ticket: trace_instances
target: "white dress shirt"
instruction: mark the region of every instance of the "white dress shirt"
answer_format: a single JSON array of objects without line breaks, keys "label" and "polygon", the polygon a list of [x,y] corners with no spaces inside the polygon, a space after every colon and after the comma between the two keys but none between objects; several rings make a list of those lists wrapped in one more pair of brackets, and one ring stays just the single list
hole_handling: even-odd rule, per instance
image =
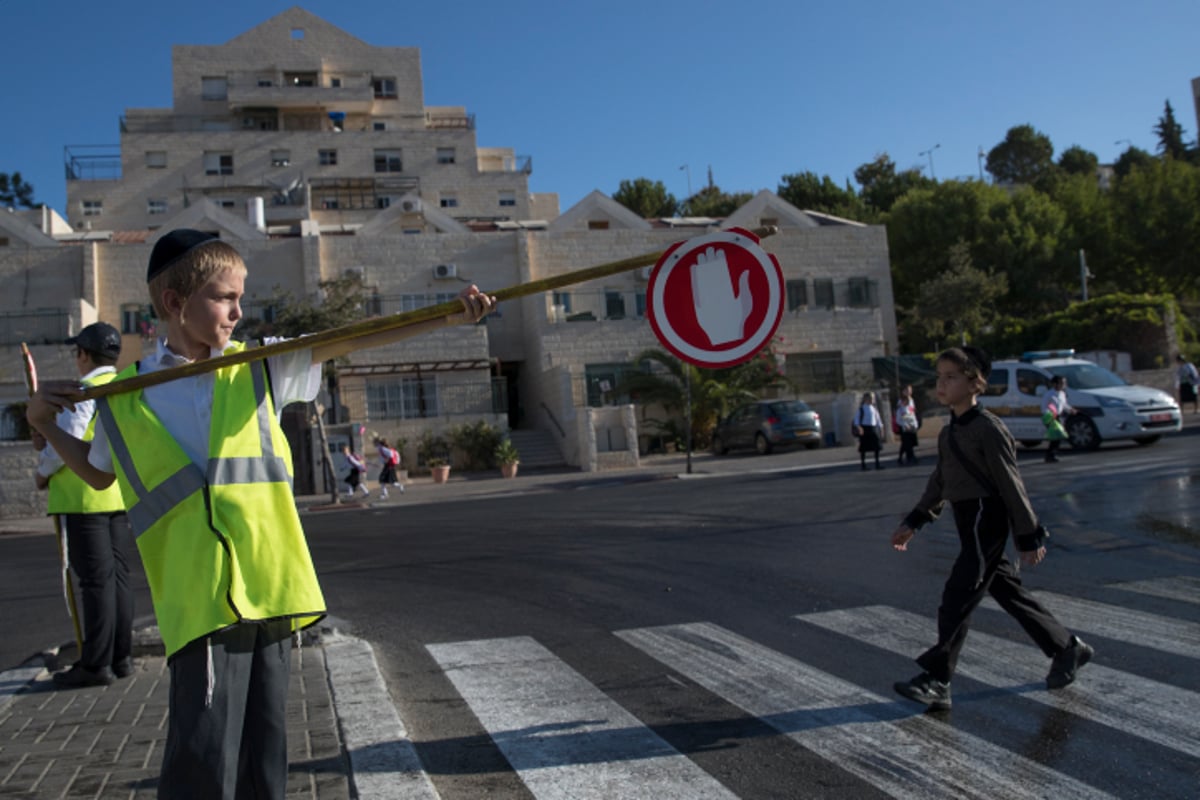
[{"label": "white dress shirt", "polygon": [[863,404],[859,408],[854,419],[854,424],[864,427],[869,427],[882,428],[882,419],[878,411],[874,405]]},{"label": "white dress shirt", "polygon": [[[203,471],[207,469],[215,373],[209,372],[145,388],[142,395],[147,405],[192,461]],[[312,363],[312,350],[307,348],[266,358],[277,414],[291,402],[307,402],[315,399],[320,389],[321,365]],[[153,356],[140,360],[138,374],[146,374],[191,362],[171,351],[164,339],[159,339]],[[98,418],[88,463],[104,472],[115,473],[106,431]],[[269,336],[262,343],[269,344],[283,340]],[[214,349],[211,357],[218,357],[225,352]]]},{"label": "white dress shirt", "polygon": [[[95,401],[76,402],[74,411],[65,408],[56,415],[56,426],[78,439],[83,438],[95,410]],[[48,478],[64,467],[64,462],[51,445],[48,445],[40,452],[37,471],[38,475]],[[101,366],[87,373],[81,380],[87,380],[103,374],[115,372],[115,368],[111,366]]]},{"label": "white dress shirt", "polygon": [[1071,412],[1071,408],[1068,402],[1065,391],[1053,389],[1050,389],[1044,393],[1041,408],[1043,414],[1047,412],[1052,403],[1055,408],[1055,417],[1062,418]]}]

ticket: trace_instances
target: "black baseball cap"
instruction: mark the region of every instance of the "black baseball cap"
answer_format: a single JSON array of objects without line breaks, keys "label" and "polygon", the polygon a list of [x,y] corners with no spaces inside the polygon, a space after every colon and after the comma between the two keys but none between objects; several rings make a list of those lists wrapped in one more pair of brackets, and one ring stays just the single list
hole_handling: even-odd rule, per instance
[{"label": "black baseball cap", "polygon": [[220,241],[217,236],[193,229],[175,229],[160,237],[153,248],[148,265],[147,283],[191,251],[210,242]]},{"label": "black baseball cap", "polygon": [[66,339],[65,344],[74,345],[88,352],[112,358],[119,358],[121,351],[121,336],[117,329],[105,322],[97,322],[83,328],[76,336]]}]

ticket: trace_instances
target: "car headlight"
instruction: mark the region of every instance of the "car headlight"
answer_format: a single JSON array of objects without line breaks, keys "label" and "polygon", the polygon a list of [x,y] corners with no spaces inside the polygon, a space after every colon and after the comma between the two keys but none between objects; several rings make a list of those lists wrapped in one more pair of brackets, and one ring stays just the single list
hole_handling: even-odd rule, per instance
[{"label": "car headlight", "polygon": [[1100,396],[1099,398],[1100,407],[1112,409],[1122,409],[1132,411],[1134,407],[1129,403],[1123,399]]}]

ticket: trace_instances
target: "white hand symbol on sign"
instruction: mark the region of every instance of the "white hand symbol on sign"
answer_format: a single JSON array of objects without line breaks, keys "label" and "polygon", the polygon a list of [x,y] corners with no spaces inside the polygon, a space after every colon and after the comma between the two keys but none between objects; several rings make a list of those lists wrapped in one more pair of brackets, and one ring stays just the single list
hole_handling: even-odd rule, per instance
[{"label": "white hand symbol on sign", "polygon": [[698,323],[714,346],[742,339],[745,322],[752,312],[753,302],[749,288],[750,271],[743,271],[735,294],[725,253],[709,246],[704,252],[697,255],[697,261],[691,268],[691,281],[694,304]]}]

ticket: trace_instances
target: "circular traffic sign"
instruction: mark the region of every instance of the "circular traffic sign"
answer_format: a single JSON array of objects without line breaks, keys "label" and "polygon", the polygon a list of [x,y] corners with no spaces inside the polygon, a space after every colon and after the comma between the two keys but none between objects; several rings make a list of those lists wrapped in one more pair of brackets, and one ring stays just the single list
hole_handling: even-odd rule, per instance
[{"label": "circular traffic sign", "polygon": [[654,332],[662,344],[674,355],[697,366],[709,368],[728,367],[749,360],[773,337],[782,317],[784,290],[783,274],[777,260],[760,247],[758,237],[744,229],[734,228],[679,242],[666,251],[656,264],[649,277],[647,316]]}]

